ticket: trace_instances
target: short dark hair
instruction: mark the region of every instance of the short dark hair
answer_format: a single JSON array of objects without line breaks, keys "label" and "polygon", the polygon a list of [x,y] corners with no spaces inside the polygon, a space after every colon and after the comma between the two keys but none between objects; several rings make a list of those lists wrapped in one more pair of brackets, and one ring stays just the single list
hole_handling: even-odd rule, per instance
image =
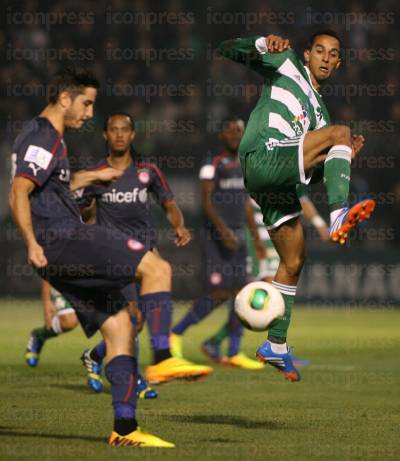
[{"label": "short dark hair", "polygon": [[312,34],[307,44],[307,49],[311,49],[315,41],[315,40],[318,36],[325,35],[332,37],[338,40],[340,48],[342,48],[342,41],[340,37],[337,32],[331,29],[322,29],[324,30],[319,30]]},{"label": "short dark hair", "polygon": [[110,113],[106,118],[104,122],[103,129],[103,131],[106,131],[108,126],[108,124],[111,118],[115,116],[123,116],[128,118],[129,119],[132,131],[135,131],[135,123],[133,117],[128,113],[122,111],[118,111],[116,112]]},{"label": "short dark hair", "polygon": [[98,89],[100,85],[98,80],[92,72],[85,68],[72,65],[65,65],[53,76],[48,85],[48,101],[53,104],[56,103],[60,93],[67,90],[77,94],[83,93],[84,88],[90,87]]},{"label": "short dark hair", "polygon": [[222,120],[221,129],[222,132],[230,123],[235,122],[242,122],[244,123],[242,119],[239,117],[235,115],[232,115],[227,117]]}]

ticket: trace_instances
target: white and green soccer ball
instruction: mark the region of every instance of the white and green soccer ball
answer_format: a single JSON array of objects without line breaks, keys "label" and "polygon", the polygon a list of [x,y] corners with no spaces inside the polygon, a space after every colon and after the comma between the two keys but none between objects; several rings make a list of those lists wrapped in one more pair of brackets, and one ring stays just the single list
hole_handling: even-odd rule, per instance
[{"label": "white and green soccer ball", "polygon": [[257,281],[248,284],[240,290],[235,299],[235,312],[242,324],[247,328],[253,331],[265,331],[270,323],[276,318],[283,317],[285,310],[284,300],[280,292],[273,286],[269,283],[261,281]]}]

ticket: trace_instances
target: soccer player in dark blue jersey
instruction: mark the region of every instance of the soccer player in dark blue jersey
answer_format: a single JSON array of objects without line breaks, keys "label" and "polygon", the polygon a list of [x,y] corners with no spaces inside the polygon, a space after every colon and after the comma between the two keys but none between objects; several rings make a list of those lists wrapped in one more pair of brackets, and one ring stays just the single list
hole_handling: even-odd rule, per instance
[{"label": "soccer player in dark blue jersey", "polygon": [[86,70],[70,67],[59,72],[50,83],[49,89],[50,99],[44,110],[27,125],[16,139],[12,156],[13,168],[9,201],[13,217],[21,233],[27,249],[27,260],[39,273],[71,303],[87,336],[91,336],[99,329],[107,344],[106,375],[110,383],[114,414],[114,429],[109,440],[110,445],[131,445],[145,447],[173,447],[173,444],[141,431],[138,427],[135,414],[136,406],[136,362],[133,351],[134,331],[127,308],[128,302],[123,290],[140,277],[143,295],[160,291],[161,270],[157,270],[156,256],[144,245],[124,233],[97,225],[87,225],[82,222],[79,208],[70,195],[71,191],[87,186],[96,181],[112,181],[121,176],[122,172],[111,167],[96,171],[76,173],[71,180],[67,149],[63,137],[65,128],[78,128],[91,118],[99,84],[96,78]]},{"label": "soccer player in dark blue jersey", "polygon": [[[169,341],[173,308],[171,295],[172,273],[170,264],[162,258],[157,250],[157,231],[154,225],[150,208],[150,196],[156,199],[163,209],[169,222],[176,234],[175,245],[179,247],[186,245],[191,239],[190,233],[184,224],[183,216],[162,173],[155,164],[141,160],[131,147],[135,134],[134,122],[130,115],[125,113],[114,113],[107,118],[104,128],[104,137],[107,143],[108,156],[95,167],[97,172],[111,167],[123,172],[117,180],[109,184],[90,185],[83,193],[83,203],[95,206],[96,220],[97,224],[122,231],[150,250],[153,254],[161,273],[159,281],[161,289],[157,292],[147,293],[141,285],[138,302],[140,310],[144,315],[149,329],[153,354],[153,364],[146,369],[146,379],[151,383],[162,383],[178,378],[192,379],[206,376],[213,371],[211,367],[194,364],[184,359],[171,356]],[[84,352],[83,361],[88,371],[88,382],[97,385],[100,380],[101,365],[106,353],[105,344],[103,340],[92,350]],[[132,302],[135,298],[135,293],[132,293]]]},{"label": "soccer player in dark blue jersey", "polygon": [[[243,177],[238,156],[238,148],[244,132],[244,122],[236,117],[230,117],[224,121],[219,137],[224,150],[207,162],[200,171],[200,177],[202,188],[202,203],[204,214],[204,223],[203,232],[206,264],[204,294],[195,303],[192,308],[172,330],[171,340],[173,355],[182,356],[182,337],[186,330],[204,318],[218,305],[228,300],[233,300],[239,290],[245,285],[247,280],[246,265],[247,254],[245,236],[246,223],[248,224],[261,258],[265,257],[265,248],[260,240],[258,231],[253,218],[253,212],[249,198],[244,188]],[[240,342],[244,329],[234,313],[232,301],[229,319],[229,331],[230,341],[228,355],[223,364],[249,369],[260,369],[265,367],[257,361],[249,358],[240,352]],[[216,362],[221,362],[222,357],[217,344],[205,342],[202,347],[203,351]]]}]

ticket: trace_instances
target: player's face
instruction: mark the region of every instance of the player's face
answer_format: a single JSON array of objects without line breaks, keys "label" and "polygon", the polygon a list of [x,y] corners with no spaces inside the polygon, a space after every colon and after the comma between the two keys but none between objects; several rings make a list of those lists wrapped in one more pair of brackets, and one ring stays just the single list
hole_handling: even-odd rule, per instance
[{"label": "player's face", "polygon": [[223,144],[226,149],[231,152],[237,152],[242,138],[244,133],[244,123],[241,119],[237,121],[233,121],[226,124],[223,128],[219,135],[219,139]]},{"label": "player's face", "polygon": [[104,137],[109,147],[111,153],[118,155],[122,155],[130,151],[130,146],[136,133],[132,130],[132,126],[129,118],[125,116],[121,115],[116,115],[111,117],[108,121],[107,128],[104,132]]},{"label": "player's face", "polygon": [[316,37],[311,50],[306,50],[304,53],[306,64],[309,68],[311,73],[315,78],[317,82],[322,81],[330,77],[330,76],[340,65],[340,43],[336,38],[326,35],[320,35]]},{"label": "player's face", "polygon": [[86,87],[83,92],[72,98],[68,92],[63,92],[67,94],[64,95],[67,106],[64,119],[65,121],[65,126],[71,128],[80,128],[85,122],[93,117],[94,103],[96,98],[97,92],[96,88]]}]

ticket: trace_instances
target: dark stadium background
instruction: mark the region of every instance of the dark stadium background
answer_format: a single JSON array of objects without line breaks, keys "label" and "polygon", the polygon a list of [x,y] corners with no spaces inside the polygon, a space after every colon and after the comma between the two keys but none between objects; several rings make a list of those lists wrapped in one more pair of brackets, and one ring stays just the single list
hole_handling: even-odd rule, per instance
[{"label": "dark stadium background", "polygon": [[[10,297],[29,296],[38,294],[38,279],[25,263],[25,250],[11,221],[7,203],[11,152],[13,140],[25,122],[37,114],[45,104],[45,81],[64,59],[95,68],[102,84],[94,119],[79,132],[66,134],[73,169],[85,168],[106,153],[100,132],[105,115],[115,110],[129,111],[136,120],[137,134],[134,146],[142,155],[155,161],[165,173],[185,214],[188,225],[196,231],[201,221],[201,213],[197,173],[205,155],[218,150],[217,133],[222,118],[233,113],[247,119],[261,89],[261,78],[244,68],[214,56],[213,49],[224,39],[240,36],[278,34],[289,37],[294,48],[301,51],[310,35],[317,29],[333,28],[342,36],[345,48],[343,67],[322,90],[333,120],[348,124],[368,139],[353,171],[352,197],[362,198],[368,193],[378,201],[377,211],[370,223],[355,235],[348,249],[321,244],[312,229],[307,225],[308,262],[300,286],[299,295],[303,301],[334,303],[344,301],[353,306],[385,306],[389,308],[400,302],[400,229],[399,124],[400,118],[398,28],[399,4],[396,0],[354,2],[337,0],[311,3],[267,0],[199,2],[179,1],[50,1],[32,1],[2,3],[1,56],[1,102],[0,211],[1,295]],[[177,251],[160,213],[160,249],[173,264],[175,272],[174,289],[176,298],[188,299],[198,294],[201,288],[201,248],[197,237],[188,248]],[[324,217],[328,218],[323,187],[312,188],[311,196]]]}]

